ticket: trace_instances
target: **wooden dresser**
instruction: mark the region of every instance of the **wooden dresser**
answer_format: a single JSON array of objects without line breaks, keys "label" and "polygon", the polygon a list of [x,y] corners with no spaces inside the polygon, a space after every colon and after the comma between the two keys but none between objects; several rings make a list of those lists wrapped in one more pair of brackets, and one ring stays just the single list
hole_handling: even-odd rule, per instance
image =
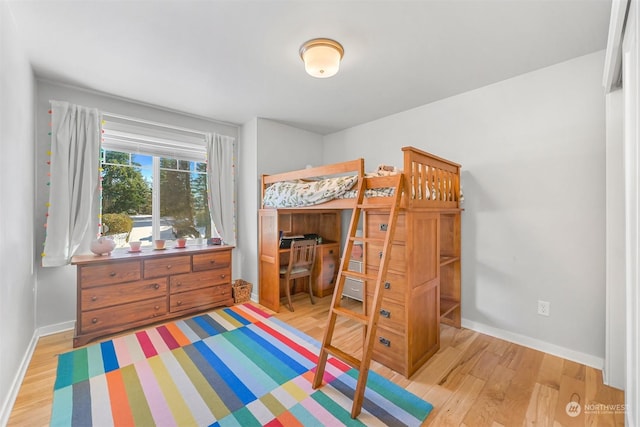
[{"label": "wooden dresser", "polygon": [[170,249],[159,251],[144,248],[140,253],[115,252],[108,256],[83,255],[72,257],[72,264],[77,265],[77,317],[74,347],[83,345],[96,338],[161,321],[210,309],[214,307],[233,304],[231,282],[232,246],[195,246],[182,249]]},{"label": "wooden dresser", "polygon": [[[457,313],[459,317],[459,256],[453,261],[454,250],[459,250],[459,211],[447,216],[445,221],[442,212],[416,209],[400,211],[391,250],[387,277],[382,290],[383,297],[373,355],[373,359],[404,375],[407,379],[438,350],[440,345],[440,335],[441,307],[441,284],[446,287],[449,299],[458,298]],[[388,212],[368,212],[365,218],[364,234],[370,238],[383,238],[387,224]],[[364,263],[367,273],[375,274],[378,270],[382,247],[369,244],[364,254]],[[442,261],[441,240],[447,233],[447,280],[458,279],[455,285],[441,283],[441,267]],[[374,291],[369,287],[366,291],[365,303],[369,311]],[[457,234],[452,237],[449,232],[453,226],[457,226]],[[445,314],[452,320],[452,309]],[[454,266],[458,269],[457,274],[453,270]],[[443,224],[447,230],[443,234]]]}]

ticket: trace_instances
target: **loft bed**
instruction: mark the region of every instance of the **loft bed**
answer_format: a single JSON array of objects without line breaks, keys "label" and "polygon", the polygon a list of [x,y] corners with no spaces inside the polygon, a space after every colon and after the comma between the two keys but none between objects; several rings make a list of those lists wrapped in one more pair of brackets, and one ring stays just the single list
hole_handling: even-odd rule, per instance
[{"label": "loft bed", "polygon": [[[412,147],[403,147],[403,170],[403,192],[383,293],[383,308],[378,325],[380,341],[374,344],[373,359],[398,372],[408,378],[438,350],[440,342],[440,324],[445,323],[460,328],[461,320],[461,216],[460,165]],[[262,176],[262,204],[259,213],[259,303],[275,311],[279,311],[281,293],[278,273],[282,264],[288,259],[288,249],[281,246],[283,236],[318,236],[322,238],[311,283],[315,297],[322,297],[333,294],[343,237],[341,233],[341,212],[346,209],[353,209],[356,201],[353,190],[348,187],[364,177],[393,173],[386,170],[366,174],[363,158],[346,162],[278,174]],[[357,260],[352,252],[349,267],[354,262],[362,273],[373,274],[378,271],[382,246],[375,243],[387,228],[388,212],[382,210],[368,210],[362,221],[360,232],[365,243]],[[344,291],[342,296],[362,301],[362,309],[366,311],[371,298],[371,287],[363,281],[350,281],[348,294]],[[386,189],[379,189],[371,194],[365,193],[364,203],[376,204]],[[321,189],[310,196],[311,202],[296,192]],[[338,181],[339,190],[325,184],[325,178]],[[298,284],[294,292],[302,292],[308,283]]]},{"label": "loft bed", "polygon": [[[365,174],[363,158],[350,161],[278,174],[262,175],[262,209],[351,209],[354,204],[354,194],[351,188],[355,187],[358,179],[370,174]],[[404,190],[401,202],[401,208],[460,209],[461,196],[460,187],[460,165],[413,147],[403,147],[404,159],[403,169],[395,173],[403,173]],[[384,197],[384,191],[365,195],[369,197]],[[379,172],[373,174],[394,172]]]}]

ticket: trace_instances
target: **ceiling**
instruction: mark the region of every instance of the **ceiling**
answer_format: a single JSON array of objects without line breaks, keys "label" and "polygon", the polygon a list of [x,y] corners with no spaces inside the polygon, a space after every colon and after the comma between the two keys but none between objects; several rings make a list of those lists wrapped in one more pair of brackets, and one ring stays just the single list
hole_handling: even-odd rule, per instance
[{"label": "ceiling", "polygon": [[[78,1],[42,0],[7,0],[36,76],[200,116],[241,124],[255,117],[267,118],[323,134],[331,133],[606,48],[611,0],[540,0],[288,1],[90,0]],[[317,37],[336,38],[346,51],[339,74],[329,79],[316,79],[305,74],[298,50],[303,41]]]}]

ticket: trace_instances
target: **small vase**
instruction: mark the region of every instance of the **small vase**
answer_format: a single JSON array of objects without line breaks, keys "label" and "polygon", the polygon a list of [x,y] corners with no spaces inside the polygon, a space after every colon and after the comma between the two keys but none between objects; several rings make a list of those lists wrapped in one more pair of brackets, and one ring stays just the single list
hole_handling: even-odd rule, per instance
[{"label": "small vase", "polygon": [[110,254],[116,246],[116,243],[111,239],[103,236],[93,241],[90,246],[90,250],[97,255],[103,255],[105,254],[110,255]]}]

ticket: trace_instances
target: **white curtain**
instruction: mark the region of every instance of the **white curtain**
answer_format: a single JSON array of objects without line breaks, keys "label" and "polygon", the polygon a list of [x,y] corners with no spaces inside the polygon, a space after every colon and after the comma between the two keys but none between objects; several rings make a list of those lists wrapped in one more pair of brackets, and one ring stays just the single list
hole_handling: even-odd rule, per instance
[{"label": "white curtain", "polygon": [[235,191],[235,138],[216,134],[206,134],[207,150],[208,200],[212,220],[224,243],[231,245],[236,245],[236,214]]},{"label": "white curtain", "polygon": [[50,193],[48,207],[45,244],[43,254],[42,265],[46,267],[67,265],[74,254],[88,251],[90,243],[96,237],[99,221],[99,185],[100,115],[97,109],[88,108],[58,101],[51,101]]}]

